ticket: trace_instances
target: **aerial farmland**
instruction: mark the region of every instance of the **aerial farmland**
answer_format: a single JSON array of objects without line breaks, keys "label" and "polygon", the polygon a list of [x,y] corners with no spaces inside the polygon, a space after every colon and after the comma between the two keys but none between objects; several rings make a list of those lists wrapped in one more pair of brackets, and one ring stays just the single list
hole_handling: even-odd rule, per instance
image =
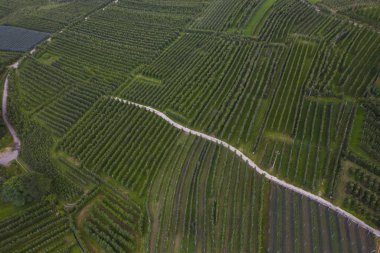
[{"label": "aerial farmland", "polygon": [[170,252],[371,253],[380,250],[380,0],[159,0],[0,0],[0,79],[2,94],[0,129],[0,252],[56,252],[79,253]]}]

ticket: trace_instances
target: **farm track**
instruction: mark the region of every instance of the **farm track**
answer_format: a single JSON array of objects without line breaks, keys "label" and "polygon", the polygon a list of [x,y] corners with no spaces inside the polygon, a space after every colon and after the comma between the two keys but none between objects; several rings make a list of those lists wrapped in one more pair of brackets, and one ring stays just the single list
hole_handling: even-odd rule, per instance
[{"label": "farm track", "polygon": [[370,226],[358,218],[344,210],[321,197],[286,182],[276,177],[271,175],[267,172],[260,168],[248,157],[241,152],[241,151],[227,143],[219,139],[197,131],[191,129],[179,124],[175,122],[162,112],[155,109],[151,107],[140,104],[120,98],[116,97],[110,97],[113,99],[122,103],[135,106],[153,113],[160,117],[169,123],[173,126],[187,133],[200,137],[218,144],[222,145],[230,150],[243,159],[250,167],[263,176],[269,180],[285,188],[295,192],[331,209],[332,210],[343,216],[372,233],[377,237],[380,237],[380,231]]},{"label": "farm track", "polygon": [[8,75],[5,80],[3,93],[2,104],[2,114],[3,120],[13,139],[14,144],[14,148],[5,152],[0,154],[0,164],[2,165],[6,165],[10,162],[16,159],[17,159],[21,147],[21,143],[19,139],[15,130],[11,124],[8,117],[7,107],[8,89]]}]

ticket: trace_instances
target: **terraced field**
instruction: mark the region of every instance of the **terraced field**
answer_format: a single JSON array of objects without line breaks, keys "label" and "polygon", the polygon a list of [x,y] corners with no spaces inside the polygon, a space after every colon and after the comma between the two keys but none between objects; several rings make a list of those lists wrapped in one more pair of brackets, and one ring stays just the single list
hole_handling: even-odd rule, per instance
[{"label": "terraced field", "polygon": [[[380,67],[379,1],[326,0],[316,1],[290,0],[227,0],[136,1],[132,0],[0,1],[0,23],[49,32],[51,36],[31,53],[0,52],[0,77],[9,76],[8,115],[22,142],[20,157],[9,167],[0,167],[0,189],[15,174],[36,171],[50,179],[52,186],[48,195],[23,207],[15,207],[11,216],[0,213],[0,251],[17,252],[368,252],[379,250],[380,204],[379,116]],[[5,129],[0,147],[11,145]],[[21,64],[15,69],[5,67],[19,59]],[[22,169],[12,174],[12,165]],[[0,207],[13,204],[0,201]]]},{"label": "terraced field", "polygon": [[64,217],[56,216],[47,203],[41,203],[32,206],[21,214],[17,216],[1,221],[1,239],[0,250],[6,252],[41,252],[42,250],[46,252],[70,252],[70,250],[76,247],[76,243],[75,239],[71,233],[67,222]]},{"label": "terraced field", "polygon": [[[375,248],[374,242],[365,230],[322,205],[318,205],[306,197],[269,182],[266,178],[252,170],[246,162],[223,146],[189,135],[173,127],[168,123],[154,115],[133,105],[128,105],[110,98],[104,98],[73,128],[58,148],[72,156],[75,160],[82,161],[81,166],[105,178],[110,177],[120,185],[132,190],[146,199],[151,226],[149,244],[149,250],[153,252],[162,252],[170,249],[174,251],[204,251],[219,252],[225,250],[235,252],[259,252],[266,249],[274,253],[277,246],[284,252],[339,252],[346,248],[355,248],[354,252],[365,252]],[[295,240],[286,240],[285,235],[295,237]]]},{"label": "terraced field", "polygon": [[22,27],[45,32],[55,32],[62,28],[75,22],[82,18],[87,14],[103,6],[112,1],[106,0],[71,0],[67,1],[53,0],[54,1],[46,0],[18,0],[16,1],[0,0],[0,23],[5,24],[10,24],[18,27]]}]

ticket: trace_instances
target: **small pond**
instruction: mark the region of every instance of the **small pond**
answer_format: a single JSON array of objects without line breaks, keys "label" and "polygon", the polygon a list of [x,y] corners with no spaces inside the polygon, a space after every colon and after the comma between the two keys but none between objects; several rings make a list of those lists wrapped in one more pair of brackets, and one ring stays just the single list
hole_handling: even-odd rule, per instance
[{"label": "small pond", "polygon": [[0,25],[0,50],[6,51],[10,51],[25,52],[31,50],[37,44],[46,39],[50,34],[45,32],[41,32],[27,29],[11,26],[4,25]]}]

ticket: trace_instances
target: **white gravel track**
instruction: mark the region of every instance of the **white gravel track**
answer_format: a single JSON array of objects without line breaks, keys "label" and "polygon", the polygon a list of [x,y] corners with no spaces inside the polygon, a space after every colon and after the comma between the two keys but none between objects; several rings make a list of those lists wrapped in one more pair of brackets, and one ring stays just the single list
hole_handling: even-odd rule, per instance
[{"label": "white gravel track", "polygon": [[17,159],[21,147],[21,143],[19,139],[15,130],[11,124],[8,118],[7,106],[8,90],[8,75],[5,80],[3,93],[2,104],[2,114],[3,120],[11,135],[13,139],[14,144],[14,148],[6,151],[2,153],[0,153],[0,164],[2,165],[6,165],[10,162],[16,159]]}]

